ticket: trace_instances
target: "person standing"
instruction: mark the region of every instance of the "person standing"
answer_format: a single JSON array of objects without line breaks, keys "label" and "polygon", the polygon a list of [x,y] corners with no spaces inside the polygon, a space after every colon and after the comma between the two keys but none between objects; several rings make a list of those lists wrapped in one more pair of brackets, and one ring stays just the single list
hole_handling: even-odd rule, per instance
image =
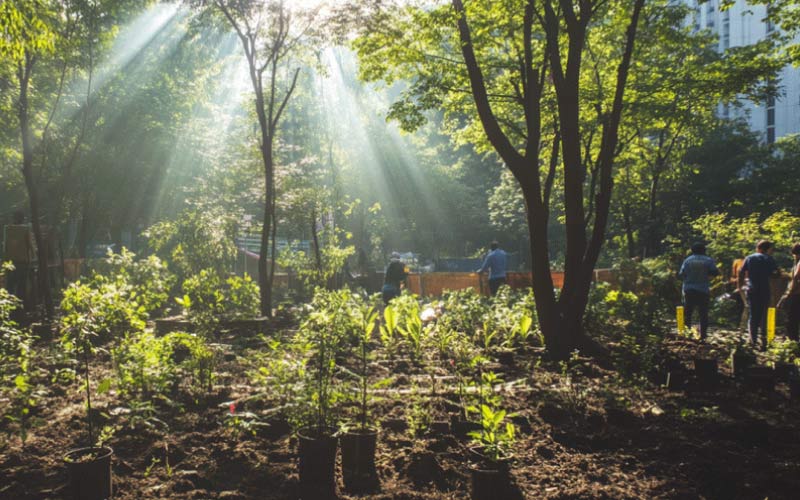
[{"label": "person standing", "polygon": [[[751,345],[755,348],[760,336],[761,342],[760,349],[765,352],[767,345],[766,338],[766,320],[770,299],[770,278],[774,276],[780,276],[780,272],[776,263],[772,256],[774,249],[774,244],[766,240],[762,240],[757,243],[756,253],[747,256],[739,271],[738,280],[738,287],[743,300],[749,305],[749,318],[748,327]],[[747,284],[745,287],[745,276],[747,276]]]},{"label": "person standing", "polygon": [[389,263],[385,271],[384,284],[382,290],[382,296],[385,306],[394,298],[400,295],[401,291],[401,283],[405,283],[407,275],[404,263],[400,261],[400,255],[396,252],[392,252]]},{"label": "person standing", "polygon": [[691,327],[693,314],[696,308],[698,312],[700,327],[700,340],[705,340],[707,336],[710,295],[710,278],[719,275],[719,271],[713,259],[706,255],[706,246],[702,243],[694,243],[691,248],[691,254],[683,262],[677,276],[684,282],[682,287],[687,326]]},{"label": "person standing", "polygon": [[506,283],[506,274],[507,254],[503,250],[499,248],[499,244],[496,240],[489,245],[491,250],[486,257],[481,268],[475,272],[482,273],[489,269],[489,287],[492,296],[495,296],[500,286]]},{"label": "person standing", "polygon": [[792,248],[791,252],[794,259],[790,280],[786,291],[776,306],[779,308],[786,306],[787,316],[787,337],[791,340],[796,341],[800,340],[800,243],[795,243]]}]

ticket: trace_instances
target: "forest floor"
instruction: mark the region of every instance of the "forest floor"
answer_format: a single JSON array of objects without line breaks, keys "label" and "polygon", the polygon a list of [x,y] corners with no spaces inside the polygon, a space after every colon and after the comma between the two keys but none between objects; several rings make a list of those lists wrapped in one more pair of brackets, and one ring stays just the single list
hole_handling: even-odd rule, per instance
[{"label": "forest floor", "polygon": [[[755,393],[730,377],[729,367],[721,358],[719,383],[709,389],[690,383],[684,390],[670,391],[656,383],[623,383],[616,373],[589,360],[577,360],[568,366],[538,362],[537,352],[518,353],[512,366],[495,365],[505,382],[505,403],[514,414],[519,433],[511,472],[512,490],[508,499],[626,498],[795,499],[800,491],[800,402],[790,400],[787,385],[779,382],[774,393]],[[187,401],[159,411],[146,425],[120,427],[109,443],[113,448],[114,498],[122,500],[147,499],[297,499],[296,437],[280,421],[255,433],[234,433],[227,424],[230,401],[236,401],[236,412],[263,412],[252,397],[260,388],[249,385],[247,353],[261,346],[254,341],[228,344],[214,393],[202,401]],[[404,364],[382,366],[394,379],[375,413],[383,423],[379,441],[377,464],[380,485],[372,494],[350,496],[339,482],[340,499],[469,499],[468,440],[445,429],[411,436],[404,423],[419,401],[423,376]],[[0,498],[12,500],[63,498],[66,472],[62,457],[67,450],[80,446],[85,438],[83,401],[77,388],[53,386],[40,395],[38,417],[44,424],[34,428],[24,447],[13,435],[0,444]],[[665,342],[667,352],[688,369],[700,346],[693,340],[669,335]],[[117,406],[112,393],[96,401],[97,407],[110,418],[130,410]],[[434,420],[444,420],[451,406],[443,400],[432,409]],[[657,382],[664,372],[653,372],[653,382]]]}]

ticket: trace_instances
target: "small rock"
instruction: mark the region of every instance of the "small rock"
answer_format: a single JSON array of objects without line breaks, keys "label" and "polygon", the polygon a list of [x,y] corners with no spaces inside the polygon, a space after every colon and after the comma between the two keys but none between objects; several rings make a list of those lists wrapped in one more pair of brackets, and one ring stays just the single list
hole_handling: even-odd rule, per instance
[{"label": "small rock", "polygon": [[244,500],[246,497],[238,491],[223,491],[219,493],[218,498],[220,500]]}]

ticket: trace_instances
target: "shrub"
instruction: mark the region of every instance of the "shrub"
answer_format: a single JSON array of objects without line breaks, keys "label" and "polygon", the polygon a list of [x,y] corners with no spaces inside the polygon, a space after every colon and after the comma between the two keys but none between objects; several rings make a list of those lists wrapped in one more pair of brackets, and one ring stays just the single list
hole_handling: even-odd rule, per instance
[{"label": "shrub", "polygon": [[92,279],[92,283],[97,285],[112,281],[122,281],[130,286],[138,304],[144,307],[148,313],[159,310],[168,300],[175,278],[169,271],[165,262],[153,255],[142,259],[137,259],[135,254],[123,247],[120,253],[109,252],[108,257],[96,265]]},{"label": "shrub", "polygon": [[89,283],[76,282],[71,284],[65,289],[61,305],[62,314],[61,323],[62,329],[68,329],[73,327],[90,315],[94,334],[92,338],[94,342],[107,340],[112,337],[120,337],[126,333],[143,330],[148,316],[146,308],[139,304],[136,292],[131,285],[126,282],[122,276],[117,276],[118,279],[93,281]]},{"label": "shrub", "polygon": [[183,307],[188,317],[200,326],[201,330],[212,332],[221,320],[226,320],[257,317],[260,313],[259,287],[247,274],[243,277],[231,276],[224,280],[211,269],[205,269],[185,280],[183,284],[183,297],[176,299],[179,304]]},{"label": "shrub", "polygon": [[204,269],[209,269],[219,276],[224,276],[234,265],[237,252],[234,239],[236,234],[236,216],[221,210],[194,210],[184,210],[176,220],[159,222],[147,229],[144,234],[148,241],[148,245],[158,256],[168,261],[176,274],[179,283]]},{"label": "shrub", "polygon": [[[21,304],[18,298],[11,294],[5,288],[0,288],[0,394],[9,400],[10,404],[2,418],[10,423],[9,432],[13,429],[20,438],[24,446],[28,436],[28,430],[32,423],[31,413],[35,407],[36,401],[34,396],[36,386],[33,379],[33,366],[35,359],[33,345],[35,338],[29,330],[20,328],[18,324],[12,320],[12,314]],[[0,275],[6,270],[11,266],[3,266]]]},{"label": "shrub", "polygon": [[156,337],[150,332],[138,332],[129,335],[112,352],[116,377],[117,387],[123,395],[144,400],[157,396],[168,396],[177,390],[181,382],[186,381],[190,389],[198,392],[211,390],[216,362],[215,354],[202,337],[184,332],[174,332],[161,337]]}]

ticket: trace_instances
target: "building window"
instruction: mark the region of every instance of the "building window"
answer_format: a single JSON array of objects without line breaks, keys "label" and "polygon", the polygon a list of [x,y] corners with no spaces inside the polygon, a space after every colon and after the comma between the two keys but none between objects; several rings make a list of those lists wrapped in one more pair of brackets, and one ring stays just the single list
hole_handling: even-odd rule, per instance
[{"label": "building window", "polygon": [[766,33],[769,34],[775,31],[775,26],[773,22],[772,21],[772,10],[769,4],[766,7],[766,17],[765,21],[766,27]]},{"label": "building window", "polygon": [[766,126],[767,143],[771,144],[775,142],[775,99],[773,96],[769,96],[767,102],[767,128]]},{"label": "building window", "polygon": [[730,12],[726,10],[722,15],[722,27],[721,46],[722,50],[727,50],[730,46]]}]

